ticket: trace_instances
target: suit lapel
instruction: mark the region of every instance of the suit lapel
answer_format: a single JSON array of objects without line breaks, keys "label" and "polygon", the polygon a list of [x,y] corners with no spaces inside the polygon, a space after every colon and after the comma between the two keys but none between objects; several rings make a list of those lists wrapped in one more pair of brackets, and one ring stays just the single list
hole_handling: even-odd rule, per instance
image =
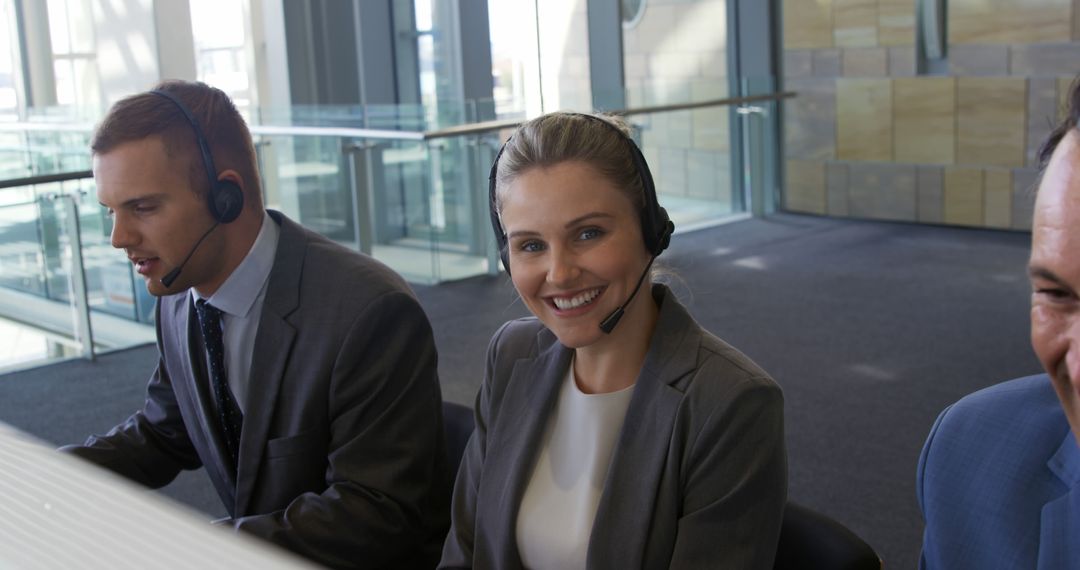
[{"label": "suit lapel", "polygon": [[657,286],[653,292],[661,302],[660,312],[644,365],[635,385],[635,389],[609,469],[591,533],[586,567],[639,568],[649,566],[645,556],[661,480],[668,461],[673,428],[683,397],[683,391],[671,385],[693,370],[697,358],[698,342],[689,337],[698,327],[683,307],[676,302],[665,287]]},{"label": "suit lapel", "polygon": [[214,413],[205,356],[205,349],[196,323],[190,294],[186,292],[172,303],[173,314],[170,320],[174,328],[172,338],[183,339],[181,350],[183,357],[174,359],[182,363],[183,378],[192,378],[191,382],[180,382],[174,379],[173,384],[179,402],[190,402],[187,417],[194,416],[205,438],[207,452],[213,456],[214,461],[202,460],[226,507],[233,505],[235,494],[235,475],[227,468],[231,463],[218,420]]},{"label": "suit lapel", "polygon": [[241,437],[236,492],[236,512],[238,516],[246,515],[250,505],[276,404],[280,386],[288,364],[296,331],[286,318],[299,307],[299,291],[306,241],[301,228],[275,211],[270,211],[271,218],[282,227],[273,266],[270,273],[253,350],[248,396]]},{"label": "suit lapel", "polygon": [[[489,433],[499,434],[498,440],[489,442],[485,479],[492,482],[483,489],[479,504],[510,506],[510,508],[485,509],[478,514],[477,526],[483,526],[487,532],[479,534],[490,537],[490,551],[501,558],[490,562],[491,566],[499,568],[519,568],[521,564],[516,539],[517,519],[523,494],[537,456],[546,424],[571,360],[572,351],[562,347],[546,329],[540,332],[540,345],[549,347],[536,358],[519,360],[515,365],[503,401],[506,405],[499,413],[498,424]],[[486,513],[495,514],[495,520],[483,521],[478,519]]]},{"label": "suit lapel", "polygon": [[1047,503],[1043,508],[1041,515],[1040,542],[1037,568],[1041,570],[1057,569],[1070,567],[1080,559],[1080,492],[1080,449],[1071,431],[1068,431],[1059,449],[1048,462],[1049,469],[1060,479],[1067,489],[1065,494]]}]

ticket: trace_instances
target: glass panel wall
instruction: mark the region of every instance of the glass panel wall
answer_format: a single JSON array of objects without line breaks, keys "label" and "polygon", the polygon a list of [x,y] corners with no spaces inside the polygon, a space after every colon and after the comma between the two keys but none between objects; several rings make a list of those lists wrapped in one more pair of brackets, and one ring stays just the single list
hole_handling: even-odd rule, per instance
[{"label": "glass panel wall", "polygon": [[40,204],[35,200],[27,200],[23,192],[16,193],[4,191],[0,192],[0,223],[0,243],[3,247],[0,251],[0,286],[18,291],[44,296],[46,295],[46,276],[43,244],[39,237]]},{"label": "glass panel wall", "polygon": [[27,130],[24,125],[20,126],[0,124],[0,180],[6,180],[41,175],[87,170],[91,168],[91,159],[88,151],[89,143],[89,132],[58,130],[46,130],[49,126],[43,125],[41,130]]},{"label": "glass panel wall", "polygon": [[90,341],[96,350],[120,348],[153,341],[153,301],[123,254],[109,245],[110,224],[104,210],[97,202],[91,179],[0,189],[0,343],[4,348],[0,355],[0,371],[27,361],[75,356],[86,353],[80,315],[89,316]]},{"label": "glass panel wall", "polygon": [[[0,199],[25,198],[29,200],[0,205],[5,209],[0,225],[0,243],[4,244],[0,260],[0,287],[32,294],[49,300],[70,303],[75,301],[70,283],[74,248],[80,248],[90,308],[130,320],[146,323],[152,322],[152,299],[142,285],[141,277],[137,280],[130,264],[122,253],[112,248],[109,242],[111,224],[104,209],[98,204],[91,179],[81,180],[21,187],[0,190]],[[73,241],[69,230],[76,226],[67,219],[68,211],[63,202],[69,199],[75,200],[80,240]]]},{"label": "glass panel wall", "polygon": [[193,40],[195,48],[197,79],[221,89],[227,94],[245,117],[250,118],[253,97],[252,88],[252,76],[249,53],[251,49],[248,28],[249,17],[246,13],[246,0],[188,0],[190,4]]},{"label": "glass panel wall", "polygon": [[[728,72],[727,0],[694,0],[683,2],[644,1],[624,3],[623,38],[627,104],[630,108],[707,101],[728,97],[730,92]],[[731,135],[730,125],[732,110],[729,106],[635,116],[632,121],[640,128],[640,143],[654,175],[660,199],[679,227],[683,228],[720,219],[741,209],[741,202],[733,191]]]},{"label": "glass panel wall", "polygon": [[95,22],[91,5],[88,0],[47,0],[48,24],[52,53],[56,103],[76,110],[79,114],[91,116],[102,107],[101,86],[96,58]]},{"label": "glass panel wall", "polygon": [[557,110],[590,111],[592,97],[589,74],[588,36],[585,0],[488,0],[490,21],[496,113],[499,118],[526,118]]},{"label": "glass panel wall", "polygon": [[[465,165],[491,164],[491,145],[470,136],[423,141],[421,132],[384,133],[380,136],[290,135],[259,135],[259,153],[269,207],[277,209],[308,227],[352,248],[374,255],[413,282],[430,283],[480,274],[487,272],[485,219],[487,198],[477,188],[485,188]],[[282,147],[290,152],[277,153]]]},{"label": "glass panel wall", "polygon": [[12,0],[2,0],[0,4],[0,121],[17,120],[20,101],[16,84],[17,75],[16,71],[20,64],[20,60],[16,42],[19,32],[15,15],[15,7]]}]

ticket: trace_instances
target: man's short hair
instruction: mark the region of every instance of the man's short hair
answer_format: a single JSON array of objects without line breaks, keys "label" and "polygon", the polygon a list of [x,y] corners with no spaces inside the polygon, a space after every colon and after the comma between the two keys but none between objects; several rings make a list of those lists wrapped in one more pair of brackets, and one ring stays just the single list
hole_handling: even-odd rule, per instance
[{"label": "man's short hair", "polygon": [[[189,179],[193,190],[201,196],[209,191],[207,174],[192,125],[176,105],[164,97],[148,92],[144,92],[124,98],[113,105],[94,133],[90,146],[93,154],[104,154],[123,144],[155,136],[160,137],[170,158],[181,158],[187,160]],[[226,169],[234,169],[243,177],[245,185],[245,199],[261,205],[261,186],[253,141],[245,122],[233,103],[223,91],[200,82],[169,80],[160,83],[152,89],[167,92],[177,98],[188,108],[199,124],[212,155],[217,174]]]},{"label": "man's short hair", "polygon": [[1080,77],[1077,77],[1070,86],[1066,104],[1067,106],[1065,116],[1055,127],[1039,149],[1037,156],[1039,161],[1040,172],[1044,171],[1050,159],[1060,142],[1070,130],[1077,128],[1080,123]]}]

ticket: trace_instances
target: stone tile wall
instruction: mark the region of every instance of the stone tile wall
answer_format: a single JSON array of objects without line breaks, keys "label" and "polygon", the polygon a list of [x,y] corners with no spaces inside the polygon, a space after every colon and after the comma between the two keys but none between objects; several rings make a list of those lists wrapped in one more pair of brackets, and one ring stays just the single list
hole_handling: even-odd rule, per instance
[{"label": "stone tile wall", "polygon": [[915,76],[915,0],[783,0],[785,89],[799,93],[785,105],[785,149],[787,161],[785,207],[790,210],[834,215],[1028,230],[1036,176],[1038,147],[1060,116],[1070,84],[1080,70],[1080,0],[950,0],[948,16],[948,76]]}]

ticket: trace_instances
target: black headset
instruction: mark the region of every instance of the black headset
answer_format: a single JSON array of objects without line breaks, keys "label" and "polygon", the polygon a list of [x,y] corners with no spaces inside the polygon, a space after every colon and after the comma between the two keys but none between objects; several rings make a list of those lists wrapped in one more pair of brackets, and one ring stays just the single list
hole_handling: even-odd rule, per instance
[{"label": "black headset", "polygon": [[[612,123],[598,116],[581,113],[565,113],[563,114],[581,117],[598,122],[619,135],[626,143],[644,190],[644,204],[640,212],[641,229],[646,248],[654,259],[669,246],[671,236],[674,229],[674,225],[665,209],[659,205],[654,182],[648,165],[640,149],[629,135]],[[496,179],[499,160],[513,136],[511,136],[499,151],[492,165],[489,176],[489,209],[492,226],[503,265],[508,274],[510,273],[508,239],[500,220],[496,205]]]},{"label": "black headset", "polygon": [[209,191],[207,195],[208,209],[214,220],[220,223],[228,223],[234,221],[241,213],[243,206],[243,194],[239,186],[234,181],[218,179],[217,173],[207,141],[204,136],[198,122],[190,110],[174,95],[165,91],[156,89],[149,92],[164,98],[175,104],[192,126],[209,182]]}]

